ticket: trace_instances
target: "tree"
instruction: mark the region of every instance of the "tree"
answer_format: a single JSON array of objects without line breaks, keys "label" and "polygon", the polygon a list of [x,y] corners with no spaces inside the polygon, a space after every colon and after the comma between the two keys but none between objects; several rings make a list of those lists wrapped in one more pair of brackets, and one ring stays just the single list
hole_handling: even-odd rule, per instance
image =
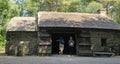
[{"label": "tree", "polygon": [[37,13],[39,9],[39,5],[40,5],[39,1],[35,0],[36,1],[32,0],[26,0],[23,5],[23,6],[22,10],[23,9],[22,13],[23,11],[23,16],[35,16]]},{"label": "tree", "polygon": [[81,1],[77,0],[73,0],[72,2],[71,0],[68,6],[68,10],[66,11],[71,12],[82,12],[83,9],[81,8],[82,4],[81,6]]},{"label": "tree", "polygon": [[98,2],[93,1],[89,3],[86,9],[86,12],[92,13],[96,13],[98,10],[99,9],[103,8],[103,5],[102,4]]},{"label": "tree", "polygon": [[0,18],[0,45],[5,45],[6,39],[6,27],[11,18],[17,15],[18,15],[18,11],[19,13],[18,8],[15,3],[14,3],[9,0],[0,0],[0,15],[1,13]]},{"label": "tree", "polygon": [[116,20],[119,24],[120,22],[120,0],[118,0],[117,2],[116,0],[116,3],[114,3],[113,7],[112,11],[113,9],[113,13],[114,17],[113,15],[114,20]]},{"label": "tree", "polygon": [[8,14],[7,13],[9,8],[8,1],[6,0],[0,0],[0,15],[1,13],[0,18],[0,46],[4,46],[2,45],[5,44],[5,28],[7,20],[8,19],[6,19]]}]

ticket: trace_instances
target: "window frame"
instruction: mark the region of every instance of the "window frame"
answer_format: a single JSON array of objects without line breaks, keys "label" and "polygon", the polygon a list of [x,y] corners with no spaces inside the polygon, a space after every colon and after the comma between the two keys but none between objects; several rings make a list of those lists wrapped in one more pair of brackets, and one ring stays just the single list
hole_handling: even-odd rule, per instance
[{"label": "window frame", "polygon": [[107,38],[101,38],[101,46],[107,46]]}]

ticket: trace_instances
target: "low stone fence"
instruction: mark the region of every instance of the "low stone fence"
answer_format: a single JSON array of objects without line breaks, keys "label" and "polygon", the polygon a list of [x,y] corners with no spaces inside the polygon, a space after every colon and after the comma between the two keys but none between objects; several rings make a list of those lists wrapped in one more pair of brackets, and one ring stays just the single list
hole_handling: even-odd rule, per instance
[{"label": "low stone fence", "polygon": [[5,53],[5,48],[1,47],[0,48],[0,53]]}]

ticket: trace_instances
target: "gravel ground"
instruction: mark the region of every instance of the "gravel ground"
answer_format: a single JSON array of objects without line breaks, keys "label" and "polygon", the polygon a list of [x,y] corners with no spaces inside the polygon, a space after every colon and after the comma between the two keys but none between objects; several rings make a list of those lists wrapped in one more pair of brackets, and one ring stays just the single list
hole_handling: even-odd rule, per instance
[{"label": "gravel ground", "polygon": [[84,57],[76,56],[62,55],[55,55],[51,56],[47,56],[43,57],[37,56],[26,56],[22,57],[10,56],[0,56],[0,64],[120,64],[120,57]]}]

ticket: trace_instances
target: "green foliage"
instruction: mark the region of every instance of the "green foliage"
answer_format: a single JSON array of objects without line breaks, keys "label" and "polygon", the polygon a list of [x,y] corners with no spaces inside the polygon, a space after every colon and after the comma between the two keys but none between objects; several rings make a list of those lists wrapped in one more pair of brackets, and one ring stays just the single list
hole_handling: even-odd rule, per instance
[{"label": "green foliage", "polygon": [[80,10],[81,2],[78,0],[75,0],[71,1],[69,6],[68,7],[68,12],[80,12],[81,8]]},{"label": "green foliage", "polygon": [[8,4],[7,0],[0,0],[0,10],[8,9]]},{"label": "green foliage", "polygon": [[113,16],[114,20],[116,20],[119,24],[120,22],[120,0],[119,0],[113,5],[113,9],[114,13],[113,12],[114,16],[114,18]]},{"label": "green foliage", "polygon": [[0,35],[0,47],[4,47],[5,45],[5,38],[4,37]]},{"label": "green foliage", "polygon": [[103,8],[103,5],[102,4],[98,2],[93,1],[89,3],[86,9],[86,12],[92,13],[96,13],[98,10],[99,9]]},{"label": "green foliage", "polygon": [[7,3],[10,1],[6,0],[0,0],[0,15],[1,13],[0,18],[0,22],[1,20],[0,27],[0,46],[4,47],[5,45],[6,38],[5,37],[6,33],[5,28],[6,30],[6,26],[9,20],[7,20],[11,18],[10,13],[11,15],[10,11],[11,12],[9,8],[10,8],[9,4]]}]

